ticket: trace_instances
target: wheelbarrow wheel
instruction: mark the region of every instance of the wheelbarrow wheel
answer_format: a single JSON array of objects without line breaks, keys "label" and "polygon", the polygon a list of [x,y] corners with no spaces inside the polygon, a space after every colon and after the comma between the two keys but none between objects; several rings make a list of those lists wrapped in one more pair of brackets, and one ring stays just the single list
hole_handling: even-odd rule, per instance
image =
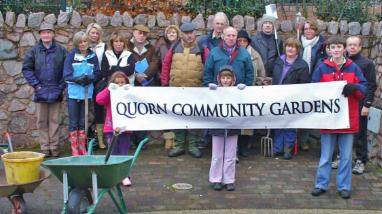
[{"label": "wheelbarrow wheel", "polygon": [[86,189],[82,189],[76,188],[69,193],[68,204],[68,214],[74,214],[87,213],[87,209],[93,202],[93,200],[90,191]]},{"label": "wheelbarrow wheel", "polygon": [[25,201],[22,196],[18,196],[20,195],[16,196],[15,196],[10,199],[12,203],[13,207],[12,210],[12,214],[27,214],[27,209]]}]

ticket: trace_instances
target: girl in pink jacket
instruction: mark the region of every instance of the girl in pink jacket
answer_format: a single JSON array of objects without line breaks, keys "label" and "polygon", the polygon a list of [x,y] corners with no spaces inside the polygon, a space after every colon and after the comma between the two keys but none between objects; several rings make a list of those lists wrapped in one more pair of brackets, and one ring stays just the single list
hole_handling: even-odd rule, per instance
[{"label": "girl in pink jacket", "polygon": [[[96,99],[97,104],[102,105],[106,108],[106,115],[104,125],[104,135],[108,144],[110,145],[113,134],[113,129],[112,116],[111,105],[110,92],[108,87],[97,94]],[[131,143],[131,138],[130,140],[131,132],[129,131],[125,131],[119,135],[116,144],[113,149],[112,155],[128,155],[128,151]],[[121,71],[116,72],[110,77],[109,86],[113,83],[117,85],[122,86],[129,83],[128,77]],[[125,186],[130,186],[132,181],[127,177],[121,182]]]}]

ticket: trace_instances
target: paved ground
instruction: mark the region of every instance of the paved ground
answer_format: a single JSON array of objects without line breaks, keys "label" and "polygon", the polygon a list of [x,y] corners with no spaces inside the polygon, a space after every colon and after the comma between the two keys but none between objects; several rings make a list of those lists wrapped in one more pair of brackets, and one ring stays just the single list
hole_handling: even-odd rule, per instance
[{"label": "paved ground", "polygon": [[360,210],[344,210],[322,209],[268,209],[228,209],[224,210],[220,209],[221,210],[198,210],[176,211],[168,211],[146,212],[142,212],[138,214],[181,214],[179,213],[186,214],[381,214],[382,211],[374,211],[368,210],[364,211]]},{"label": "paved ground", "polygon": [[[169,213],[168,211],[180,211],[175,213],[183,213],[188,214],[201,213],[289,213],[337,213],[331,210],[339,210],[338,213],[357,213],[352,211],[342,212],[346,210],[382,210],[382,170],[372,166],[368,167],[368,172],[360,176],[353,176],[353,182],[352,199],[344,200],[339,197],[335,189],[335,176],[333,176],[331,186],[328,193],[318,198],[309,195],[313,185],[314,176],[319,156],[318,147],[308,152],[300,152],[292,161],[286,161],[279,159],[260,157],[257,147],[253,148],[251,157],[244,159],[237,165],[237,172],[236,191],[232,192],[222,191],[218,192],[211,189],[208,182],[208,175],[210,160],[210,150],[205,150],[206,155],[200,159],[194,159],[188,155],[172,158],[166,157],[162,144],[150,145],[148,149],[142,152],[132,173],[133,186],[123,189],[126,201],[130,212],[144,212],[163,211],[156,214]],[[30,212],[35,214],[48,213],[59,213],[62,206],[62,184],[53,176],[41,184],[41,186],[33,193],[25,196]],[[106,197],[97,210],[97,213],[117,213],[110,199]],[[189,191],[178,192],[174,191],[171,185],[179,182],[185,182],[193,185],[193,189]],[[10,205],[6,199],[0,198],[0,213],[9,213]],[[376,212],[364,212],[368,213],[378,213]],[[285,209],[285,212],[278,212]],[[179,210],[189,210],[188,212]]]}]

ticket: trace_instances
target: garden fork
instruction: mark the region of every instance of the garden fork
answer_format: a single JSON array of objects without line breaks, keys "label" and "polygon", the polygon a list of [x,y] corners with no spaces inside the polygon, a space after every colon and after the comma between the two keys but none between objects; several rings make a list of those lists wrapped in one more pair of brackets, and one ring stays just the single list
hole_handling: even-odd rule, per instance
[{"label": "garden fork", "polygon": [[267,130],[267,135],[261,138],[261,153],[266,157],[273,157],[273,140],[270,136],[270,129]]}]

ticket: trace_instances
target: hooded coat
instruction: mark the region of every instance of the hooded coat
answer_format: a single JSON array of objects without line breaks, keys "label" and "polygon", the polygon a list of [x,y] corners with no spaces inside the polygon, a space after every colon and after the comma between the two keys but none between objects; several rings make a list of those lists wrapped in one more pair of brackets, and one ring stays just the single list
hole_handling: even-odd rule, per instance
[{"label": "hooded coat", "polygon": [[[209,129],[208,132],[210,135],[215,136],[224,136],[225,134],[225,129]],[[228,129],[227,132],[227,136],[230,136],[239,135],[241,131],[240,129]],[[220,74],[224,71],[228,71],[226,70],[220,70],[217,76],[216,82],[217,82],[219,87],[222,87],[222,85],[220,81],[221,78]],[[232,81],[231,86],[234,86],[236,82],[236,78],[235,74],[231,69],[230,71],[232,75]]]}]

